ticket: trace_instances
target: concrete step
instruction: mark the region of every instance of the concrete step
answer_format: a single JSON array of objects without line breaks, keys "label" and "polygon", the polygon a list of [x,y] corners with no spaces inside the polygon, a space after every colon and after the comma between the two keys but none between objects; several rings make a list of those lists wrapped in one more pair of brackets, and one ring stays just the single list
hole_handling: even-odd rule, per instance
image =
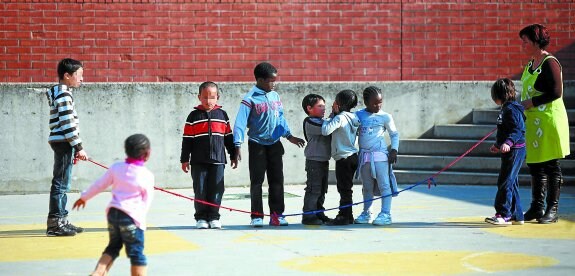
[{"label": "concrete step", "polygon": [[[483,137],[497,126],[495,125],[485,125],[463,124],[448,124],[446,125],[439,125],[435,126],[433,132],[434,138],[445,139],[479,139]],[[575,126],[570,126],[570,140],[575,142]],[[495,139],[496,132],[489,136],[493,139]]]},{"label": "concrete step", "polygon": [[[499,110],[497,109],[474,109],[473,112],[472,116],[472,120],[473,124],[487,124],[492,125],[495,123],[498,116]],[[568,120],[570,126],[575,126],[575,109],[567,109]]]},{"label": "concrete step", "polygon": [[[394,165],[394,169],[401,170],[412,170],[439,171],[452,162],[458,157],[454,156],[437,156],[415,155],[398,155],[398,162]],[[497,155],[493,155],[493,157],[471,157],[467,156],[461,159],[446,171],[472,172],[476,172],[499,173],[501,161]],[[561,160],[560,162],[563,173],[575,176],[575,160]],[[528,167],[524,162],[520,173],[528,174]]]},{"label": "concrete step", "polygon": [[[446,171],[434,178],[435,182],[439,185],[448,184],[479,185],[491,185],[496,186],[497,183],[498,173],[484,173],[462,172],[452,172]],[[414,184],[424,182],[423,185],[427,185],[426,179],[433,175],[436,171],[394,170],[397,179],[399,184]],[[529,186],[531,178],[529,174],[519,174],[519,184],[525,186]],[[575,182],[575,176],[564,176],[564,181],[565,185],[573,185]]]}]

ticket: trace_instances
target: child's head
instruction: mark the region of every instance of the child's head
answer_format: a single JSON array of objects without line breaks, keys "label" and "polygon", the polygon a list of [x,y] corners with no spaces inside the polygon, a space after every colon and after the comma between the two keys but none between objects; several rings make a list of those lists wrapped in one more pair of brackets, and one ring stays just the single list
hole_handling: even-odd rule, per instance
[{"label": "child's head", "polygon": [[150,141],[145,135],[141,134],[135,134],[128,137],[125,141],[125,149],[126,155],[130,158],[142,160],[147,161],[150,155],[151,149]]},{"label": "child's head", "polygon": [[491,96],[493,100],[496,104],[501,105],[509,101],[514,101],[516,98],[516,91],[513,83],[510,79],[506,78],[501,78],[496,80],[491,89]]},{"label": "child's head", "polygon": [[200,101],[203,108],[207,111],[211,111],[216,105],[219,98],[219,90],[217,84],[213,82],[210,81],[202,83],[199,87],[199,92],[198,97]]},{"label": "child's head", "polygon": [[364,89],[363,94],[364,103],[366,107],[366,110],[371,113],[376,113],[380,111],[382,106],[382,96],[381,89],[377,87],[373,86],[371,86]]},{"label": "child's head", "polygon": [[80,87],[83,81],[83,66],[81,62],[70,58],[65,58],[58,63],[57,69],[59,80],[62,84],[64,84],[70,87],[75,88]]},{"label": "child's head", "polygon": [[277,76],[277,69],[271,64],[267,62],[262,62],[257,65],[254,69],[254,74],[256,81],[256,86],[264,91],[269,92],[275,89],[275,83]]},{"label": "child's head", "polygon": [[339,111],[346,111],[348,112],[353,108],[357,106],[358,101],[356,93],[352,90],[346,89],[348,90],[343,90],[339,92],[336,96],[335,101],[339,108]]},{"label": "child's head", "polygon": [[308,94],[303,98],[302,103],[302,107],[308,116],[313,117],[323,118],[325,114],[325,100],[322,96],[315,94]]}]

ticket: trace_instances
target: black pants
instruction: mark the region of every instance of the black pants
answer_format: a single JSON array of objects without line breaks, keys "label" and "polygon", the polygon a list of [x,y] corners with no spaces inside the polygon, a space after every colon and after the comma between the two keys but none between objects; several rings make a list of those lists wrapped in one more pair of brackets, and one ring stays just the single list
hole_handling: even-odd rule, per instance
[{"label": "black pants", "polygon": [[[193,186],[196,199],[219,205],[221,204],[222,199],[224,192],[224,164],[193,164],[191,167],[191,173],[193,181]],[[194,201],[194,206],[196,211],[194,216],[196,220],[202,220],[211,221],[220,219],[219,208]]]},{"label": "black pants", "polygon": [[[340,194],[340,206],[348,205],[353,203],[352,195],[353,179],[358,166],[358,157],[357,153],[356,153],[346,158],[342,159],[336,161],[336,167],[335,171],[337,184],[338,193]],[[353,219],[353,213],[351,205],[350,207],[339,210],[338,216],[342,216],[349,219]]]},{"label": "black pants", "polygon": [[[325,200],[325,194],[327,193],[328,185],[329,161],[315,161],[306,159],[305,169],[306,171],[307,177],[304,200],[303,212],[308,212],[318,210],[325,210],[323,205]],[[319,214],[305,215],[304,214],[303,219],[312,219],[319,216],[323,217],[324,213],[317,213]]]},{"label": "black pants", "polygon": [[251,212],[256,213],[251,215],[252,218],[263,218],[263,210],[262,185],[265,177],[267,174],[268,186],[268,204],[270,209],[270,213],[279,215],[283,214],[285,208],[284,199],[284,187],[283,160],[284,148],[280,141],[271,145],[263,145],[250,141],[248,143],[249,160],[250,182]]}]

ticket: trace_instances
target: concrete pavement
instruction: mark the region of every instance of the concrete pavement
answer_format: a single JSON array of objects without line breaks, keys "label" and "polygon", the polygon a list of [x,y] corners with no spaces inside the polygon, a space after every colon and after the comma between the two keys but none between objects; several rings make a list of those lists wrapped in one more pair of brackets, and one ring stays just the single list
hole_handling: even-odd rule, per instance
[{"label": "concrete pavement", "polygon": [[[419,186],[394,198],[392,207],[393,225],[382,227],[367,225],[333,226],[304,226],[300,224],[301,217],[288,217],[291,226],[254,229],[249,227],[250,215],[222,210],[223,230],[196,230],[193,218],[193,205],[191,201],[158,191],[148,218],[150,227],[146,233],[146,253],[148,258],[150,275],[444,275],[516,274],[527,275],[573,275],[575,271],[575,187],[565,187],[562,192],[560,206],[561,219],[558,224],[542,225],[527,222],[522,226],[496,227],[483,222],[484,217],[494,215],[492,204],[496,190],[495,186],[440,186],[430,188]],[[104,210],[110,198],[110,193],[103,193],[87,203],[86,209],[69,213],[71,221],[86,228],[86,232],[73,237],[49,238],[44,235],[48,200],[48,194],[0,196],[0,271],[0,275],[86,275],[91,272],[108,241]],[[233,187],[226,190],[223,205],[249,211],[249,188]],[[304,191],[302,185],[288,185],[286,189],[286,214],[301,212]],[[110,275],[128,275],[129,261],[123,253],[115,262]],[[339,198],[335,186],[330,186],[325,207],[336,207]],[[528,207],[530,200],[530,189],[521,187],[524,208]],[[355,185],[354,201],[361,201],[361,186]],[[192,190],[171,190],[192,197]],[[69,194],[69,205],[79,197],[75,194]],[[354,215],[359,215],[362,206],[354,206]],[[376,214],[380,204],[376,201],[372,208]],[[336,210],[326,214],[334,218]]]}]

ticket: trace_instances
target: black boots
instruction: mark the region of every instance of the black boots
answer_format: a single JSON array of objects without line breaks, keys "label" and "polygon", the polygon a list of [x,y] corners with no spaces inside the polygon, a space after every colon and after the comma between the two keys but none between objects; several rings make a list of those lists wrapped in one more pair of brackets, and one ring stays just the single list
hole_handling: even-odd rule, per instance
[{"label": "black boots", "polygon": [[558,206],[560,194],[560,187],[563,181],[560,172],[556,173],[550,175],[549,184],[546,201],[547,207],[544,216],[537,220],[540,223],[545,224],[554,223],[558,221]]},{"label": "black boots", "polygon": [[531,184],[532,192],[532,200],[531,205],[528,211],[524,215],[524,220],[526,221],[537,220],[544,216],[544,207],[545,191],[548,183],[547,179],[547,175],[541,173],[537,173],[532,176]]}]

